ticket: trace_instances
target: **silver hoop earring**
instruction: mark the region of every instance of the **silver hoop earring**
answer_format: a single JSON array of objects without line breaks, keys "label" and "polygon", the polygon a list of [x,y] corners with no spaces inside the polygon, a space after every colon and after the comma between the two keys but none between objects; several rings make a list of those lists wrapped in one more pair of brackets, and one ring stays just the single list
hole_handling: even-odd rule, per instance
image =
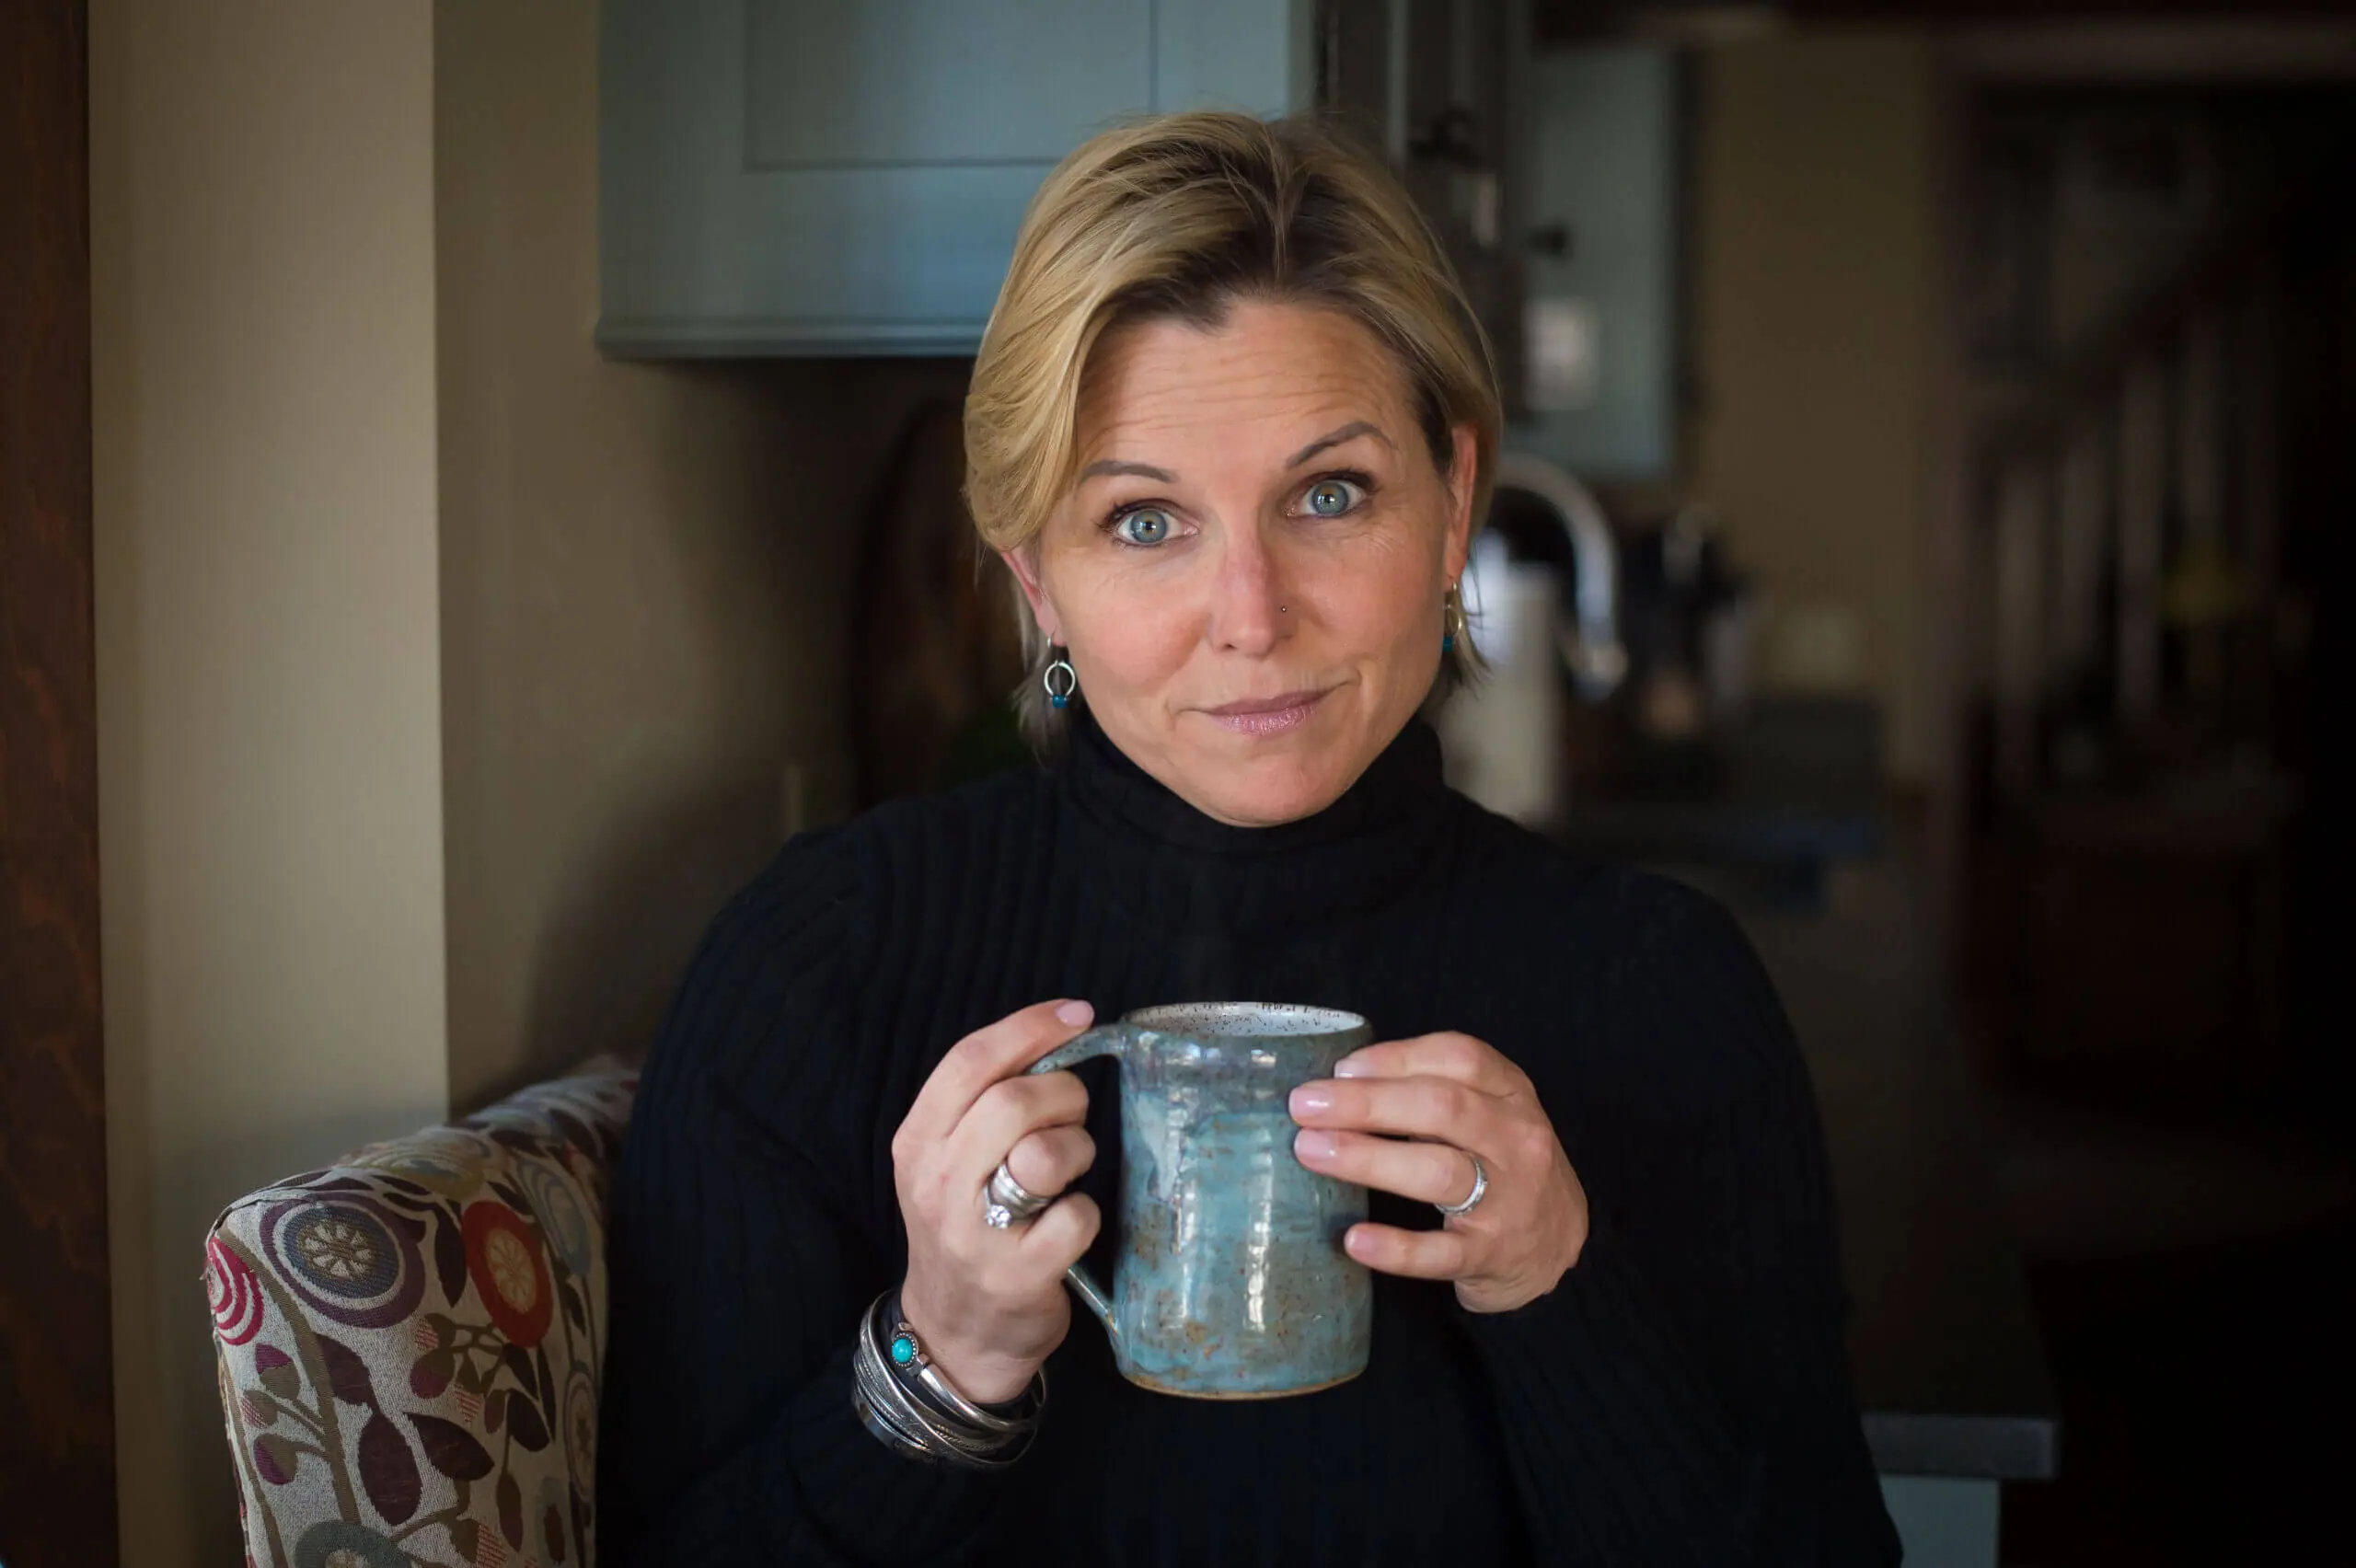
[{"label": "silver hoop earring", "polygon": [[[1058,657],[1050,663],[1043,673],[1042,683],[1052,708],[1061,709],[1067,708],[1070,695],[1077,690],[1077,673],[1068,660]],[[1057,679],[1059,674],[1061,677],[1060,688]]]}]

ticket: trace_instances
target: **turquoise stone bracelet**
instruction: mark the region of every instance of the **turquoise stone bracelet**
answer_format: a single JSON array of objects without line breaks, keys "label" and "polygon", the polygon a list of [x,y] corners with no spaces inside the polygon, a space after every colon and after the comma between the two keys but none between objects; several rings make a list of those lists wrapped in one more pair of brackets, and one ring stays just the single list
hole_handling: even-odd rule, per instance
[{"label": "turquoise stone bracelet", "polygon": [[[901,1320],[890,1291],[869,1307],[852,1348],[853,1408],[864,1428],[887,1447],[919,1461],[987,1470],[1000,1469],[1016,1461],[1028,1447],[1045,1396],[1043,1374],[1034,1380],[1027,1419],[1017,1425],[976,1410],[978,1421],[950,1413],[959,1398],[927,1359],[912,1330]],[[882,1329],[887,1321],[900,1325],[894,1338],[907,1339],[905,1371]]]},{"label": "turquoise stone bracelet", "polygon": [[985,1432],[1008,1435],[1023,1432],[1035,1424],[1044,1400],[1044,1372],[1036,1377],[1029,1393],[1010,1408],[992,1410],[976,1404],[954,1388],[925,1352],[912,1325],[901,1315],[896,1296],[891,1301],[892,1333],[885,1351],[896,1372],[911,1375],[937,1408]]}]

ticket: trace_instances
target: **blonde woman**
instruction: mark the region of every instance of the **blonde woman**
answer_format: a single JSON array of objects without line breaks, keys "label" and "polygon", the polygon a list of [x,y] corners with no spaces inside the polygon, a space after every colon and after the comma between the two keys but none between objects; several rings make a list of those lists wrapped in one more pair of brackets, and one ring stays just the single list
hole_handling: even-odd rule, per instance
[{"label": "blonde woman", "polygon": [[[1067,158],[1035,196],[972,376],[965,427],[974,522],[1012,570],[1034,666],[1019,699],[1043,766],[796,838],[717,921],[653,1051],[613,1199],[612,1320],[599,1504],[608,1562],[1590,1563],[1894,1562],[1898,1556],[1845,1379],[1832,1219],[1809,1085],[1771,986],[1727,915],[1673,882],[1575,859],[1448,790],[1423,707],[1476,666],[1456,588],[1486,502],[1500,410],[1481,337],[1431,237],[1388,175],[1313,124],[1198,112],[1108,132]],[[1073,1333],[1063,1270],[1099,1242],[1120,1155],[1116,1107],[1072,1074],[1022,1070],[1097,1018],[1162,1001],[1246,997],[1321,1004],[1364,1014],[1389,1037],[1294,1095],[1298,1159],[1376,1193],[1345,1248],[1377,1274],[1376,1336],[1366,1374],[1324,1392],[1249,1404],[1178,1400],[1126,1384],[1099,1333]]]}]

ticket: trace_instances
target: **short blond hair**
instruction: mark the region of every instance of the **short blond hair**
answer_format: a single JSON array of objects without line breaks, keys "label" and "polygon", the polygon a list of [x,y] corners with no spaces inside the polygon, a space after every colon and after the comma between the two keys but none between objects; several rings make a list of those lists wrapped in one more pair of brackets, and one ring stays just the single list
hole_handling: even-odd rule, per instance
[{"label": "short blond hair", "polygon": [[[1452,478],[1455,426],[1471,424],[1478,440],[1472,509],[1476,531],[1486,515],[1503,416],[1489,344],[1437,238],[1387,167],[1312,117],[1259,120],[1239,112],[1191,111],[1151,117],[1103,133],[1080,145],[1049,174],[1029,204],[974,368],[964,409],[967,502],[981,539],[994,550],[1028,548],[1076,478],[1078,404],[1090,354],[1107,330],[1143,320],[1176,318],[1216,327],[1235,300],[1261,300],[1330,308],[1358,321],[1397,359],[1436,466]],[[1059,744],[1061,721],[1040,688],[1049,649],[1016,592],[1029,674],[1014,695],[1025,732],[1044,754]],[[1458,604],[1446,610],[1456,643],[1440,666],[1445,686],[1468,677],[1480,666]]]}]

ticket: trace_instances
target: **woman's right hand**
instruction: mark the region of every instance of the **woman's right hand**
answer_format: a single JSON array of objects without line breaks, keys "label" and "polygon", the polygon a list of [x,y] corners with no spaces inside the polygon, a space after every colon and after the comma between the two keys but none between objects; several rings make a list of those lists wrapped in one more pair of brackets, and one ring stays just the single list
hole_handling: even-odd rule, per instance
[{"label": "woman's right hand", "polygon": [[989,1404],[1016,1397],[1068,1332],[1071,1311],[1063,1275],[1094,1240],[1102,1222],[1099,1208],[1085,1193],[1066,1194],[1030,1219],[999,1231],[985,1224],[983,1191],[1001,1159],[1022,1187],[1042,1198],[1060,1193],[1093,1163],[1094,1143],[1083,1125],[1089,1096],[1077,1076],[1068,1071],[1025,1077],[1027,1066],[1082,1031],[1093,1017],[1088,1002],[1068,1000],[1034,1005],[974,1032],[952,1048],[924,1084],[892,1141],[895,1184],[909,1248],[900,1308],[935,1365],[967,1399]]}]

